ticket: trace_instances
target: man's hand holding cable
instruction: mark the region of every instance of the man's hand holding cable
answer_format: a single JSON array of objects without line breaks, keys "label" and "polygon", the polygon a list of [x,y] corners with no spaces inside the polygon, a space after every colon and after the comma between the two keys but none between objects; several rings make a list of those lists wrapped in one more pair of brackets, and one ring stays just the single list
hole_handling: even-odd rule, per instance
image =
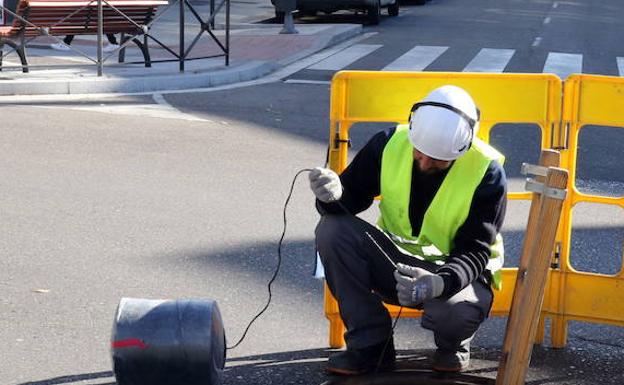
[{"label": "man's hand holding cable", "polygon": [[328,203],[340,200],[343,190],[339,176],[333,170],[325,168],[318,167],[309,172],[309,178],[311,189],[317,198],[324,203]]},{"label": "man's hand holding cable", "polygon": [[424,269],[399,263],[394,273],[394,276],[397,282],[396,286],[399,303],[403,306],[414,307],[418,306],[427,300],[440,296],[444,290],[444,281],[441,277]]}]

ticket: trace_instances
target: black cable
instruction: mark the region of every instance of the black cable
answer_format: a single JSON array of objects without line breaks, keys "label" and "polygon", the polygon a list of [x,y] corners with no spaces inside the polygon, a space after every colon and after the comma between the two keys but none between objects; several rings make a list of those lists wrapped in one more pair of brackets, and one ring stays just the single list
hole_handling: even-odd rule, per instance
[{"label": "black cable", "polygon": [[312,169],[306,169],[298,170],[294,177],[283,209],[283,231],[279,240],[277,250],[278,258],[277,265],[271,278],[268,283],[267,287],[269,296],[267,302],[261,311],[254,316],[245,329],[240,339],[234,345],[225,348],[229,350],[233,349],[240,345],[246,336],[251,326],[269,307],[272,297],[271,285],[276,279],[280,269],[282,257],[281,254],[282,245],[285,235],[287,227],[286,210],[294,189],[295,183],[299,175],[303,173],[312,171]]},{"label": "black cable", "polygon": [[[296,181],[300,174],[312,171],[312,169],[305,168],[298,171],[294,177],[283,208],[283,230],[278,243],[277,251],[278,259],[276,267],[272,276],[267,285],[268,294],[269,294],[267,302],[260,312],[257,313],[248,324],[239,340],[233,345],[225,348],[226,350],[230,350],[239,346],[243,341],[252,325],[269,307],[272,297],[271,285],[276,279],[280,269],[282,258],[281,251],[283,242],[287,228],[287,220],[286,213],[287,207],[292,195]],[[380,356],[375,370],[375,374],[379,370],[383,357],[391,339],[401,314],[403,307],[401,306],[397,316],[393,324],[390,332]],[[335,201],[342,210],[348,215],[352,215],[344,205],[339,201]],[[368,233],[366,233],[371,239],[377,248],[389,259],[390,259],[385,252],[374,240]]]},{"label": "black cable", "polygon": [[390,332],[388,338],[387,338],[379,358],[375,369],[374,374],[376,374],[379,370],[384,356],[387,348],[392,337],[397,324],[402,312],[403,308],[403,306],[401,306],[393,324]]}]

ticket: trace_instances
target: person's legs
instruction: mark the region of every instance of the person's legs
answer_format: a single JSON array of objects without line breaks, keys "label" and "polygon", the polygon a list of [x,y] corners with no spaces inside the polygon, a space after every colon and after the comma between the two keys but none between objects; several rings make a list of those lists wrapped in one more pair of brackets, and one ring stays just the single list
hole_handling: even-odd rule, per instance
[{"label": "person's legs", "polygon": [[[109,44],[104,47],[104,52],[110,52],[119,47],[117,40],[114,34],[106,34],[107,39]],[[75,35],[66,35],[63,40],[63,43],[68,46],[73,42]],[[51,45],[52,48],[59,50],[63,50],[67,51],[69,48],[60,43],[56,43]]]},{"label": "person's legs", "polygon": [[325,269],[326,279],[329,289],[338,301],[341,315],[346,327],[345,339],[348,348],[359,349],[378,344],[386,339],[390,331],[391,320],[379,297],[371,293],[372,287],[371,264],[367,257],[364,244],[364,235],[358,230],[355,222],[351,217],[338,215],[327,215],[322,217],[316,229],[316,245]]},{"label": "person's legs", "polygon": [[363,348],[385,341],[390,331],[391,323],[390,316],[381,301],[398,304],[396,296],[396,282],[393,275],[395,268],[383,253],[395,262],[433,269],[435,265],[420,261],[400,252],[390,239],[374,226],[354,216],[340,215],[324,215],[316,228],[316,245],[325,269],[327,284],[340,305],[340,311],[347,330],[345,337],[348,347]]},{"label": "person's legs", "polygon": [[118,43],[115,35],[111,33],[107,34],[106,35],[107,39],[109,43],[114,45],[118,45]]},{"label": "person's legs", "polygon": [[[345,366],[366,371],[371,369],[370,364],[376,364],[383,353],[386,360],[394,362],[394,348],[392,344],[384,349],[391,332],[391,319],[382,302],[397,303],[394,273],[395,268],[389,258],[393,261],[433,269],[435,265],[422,262],[400,252],[392,242],[380,230],[355,216],[341,215],[324,215],[316,228],[316,246],[324,266],[327,284],[339,303],[339,310],[346,327],[345,339],[347,344],[347,355],[358,357],[347,362],[332,362],[331,358],[328,368]],[[344,374],[356,374],[358,370],[350,372],[334,371]]]},{"label": "person's legs", "polygon": [[117,40],[114,34],[106,34],[107,40],[108,40],[108,44],[103,47],[103,52],[107,52],[105,53],[111,52],[119,48],[119,46],[117,42]]},{"label": "person's legs", "polygon": [[455,295],[447,300],[435,299],[425,302],[424,307],[424,313],[421,321],[422,327],[433,331],[437,350],[434,356],[433,368],[442,371],[458,371],[464,369],[468,366],[470,357],[470,343],[482,322],[487,318],[493,299],[493,294],[490,288],[480,281],[476,281],[471,284]]},{"label": "person's legs", "polygon": [[63,40],[63,43],[52,43],[50,46],[52,49],[62,51],[70,51],[71,49],[72,48],[68,47],[72,43],[74,36],[72,35],[66,35]]}]

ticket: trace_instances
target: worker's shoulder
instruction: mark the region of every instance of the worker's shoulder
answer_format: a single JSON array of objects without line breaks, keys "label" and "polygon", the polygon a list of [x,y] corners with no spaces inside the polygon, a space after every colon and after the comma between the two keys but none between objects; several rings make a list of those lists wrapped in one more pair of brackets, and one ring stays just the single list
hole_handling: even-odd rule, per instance
[{"label": "worker's shoulder", "polygon": [[504,168],[498,160],[494,159],[490,161],[490,162],[483,178],[482,182],[487,184],[494,185],[506,186],[507,181],[506,180],[506,174]]},{"label": "worker's shoulder", "polygon": [[383,150],[394,134],[396,130],[396,127],[392,127],[377,132],[369,139],[366,146],[372,149]]},{"label": "worker's shoulder", "polygon": [[379,135],[385,137],[387,141],[388,140],[393,136],[396,131],[397,126],[393,126],[393,127],[388,128],[377,133],[377,135]]}]

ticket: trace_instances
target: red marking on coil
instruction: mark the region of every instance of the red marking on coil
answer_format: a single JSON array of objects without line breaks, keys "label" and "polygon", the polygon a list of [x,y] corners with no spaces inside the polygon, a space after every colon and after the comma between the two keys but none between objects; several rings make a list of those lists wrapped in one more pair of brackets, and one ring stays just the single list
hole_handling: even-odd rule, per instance
[{"label": "red marking on coil", "polygon": [[145,349],[149,346],[142,341],[143,340],[137,339],[126,339],[124,340],[112,341],[111,343],[111,347],[114,348],[118,348],[137,347],[141,349]]}]

